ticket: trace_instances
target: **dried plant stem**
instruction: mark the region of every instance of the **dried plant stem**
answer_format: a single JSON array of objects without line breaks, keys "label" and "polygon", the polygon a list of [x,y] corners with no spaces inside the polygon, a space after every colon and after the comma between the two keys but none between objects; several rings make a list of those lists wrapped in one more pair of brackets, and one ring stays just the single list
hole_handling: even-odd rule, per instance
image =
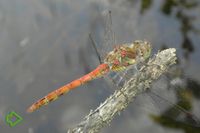
[{"label": "dried plant stem", "polygon": [[138,95],[139,93],[143,92],[148,88],[149,88],[151,83],[155,80],[159,78],[171,65],[175,64],[176,58],[176,50],[177,49],[171,48],[159,52],[153,57],[144,65],[140,68],[139,72],[129,79],[122,88],[116,91],[108,98],[95,110],[90,112],[75,128],[68,130],[68,133],[95,133],[100,131],[100,129],[109,124],[114,117],[127,107],[130,102],[134,100],[134,97]]}]

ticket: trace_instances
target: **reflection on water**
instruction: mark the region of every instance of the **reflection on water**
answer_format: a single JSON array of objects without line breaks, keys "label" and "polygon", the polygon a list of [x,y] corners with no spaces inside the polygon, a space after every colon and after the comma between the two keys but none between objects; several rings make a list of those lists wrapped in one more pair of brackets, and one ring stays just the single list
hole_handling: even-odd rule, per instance
[{"label": "reflection on water", "polygon": [[187,11],[194,10],[196,8],[198,8],[198,4],[200,4],[196,1],[192,1],[184,0],[183,1],[177,0],[166,0],[162,7],[162,12],[167,15],[171,15],[173,11],[171,11],[175,9],[177,10],[174,15],[176,16],[177,20],[179,20],[181,25],[180,30],[183,38],[182,47],[185,50],[184,55],[185,58],[188,58],[189,54],[194,51],[194,47],[192,43],[192,41],[189,36],[189,32],[191,32],[198,33],[199,29],[197,29],[193,26],[192,22],[194,21],[195,17],[194,15],[188,14],[187,15]]},{"label": "reflection on water", "polygon": [[[188,112],[192,112],[193,108],[193,106],[192,102],[195,98],[199,99],[199,91],[197,91],[200,87],[198,82],[193,79],[186,76],[184,72],[184,70],[187,66],[183,69],[181,62],[183,61],[177,61],[179,62],[179,66],[177,66],[176,70],[170,73],[169,73],[168,77],[170,77],[170,82],[172,83],[174,81],[172,89],[176,90],[176,97],[179,101],[174,105],[169,108],[159,116],[154,115],[150,115],[152,119],[156,122],[161,124],[161,125],[169,128],[182,129],[187,133],[194,132],[200,132],[200,123],[199,118]],[[200,29],[194,28],[196,27],[192,24],[196,17],[196,16],[192,14],[188,14],[187,12],[196,8],[199,8],[199,3],[196,1],[182,0],[165,0],[165,1],[161,6],[161,12],[168,16],[175,16],[180,23],[181,24],[180,29],[181,34],[183,39],[181,46],[183,49],[183,54],[186,59],[189,59],[189,55],[194,52],[195,48],[191,38],[189,35],[192,33],[199,34]],[[144,0],[143,2],[144,4],[144,1],[149,2],[149,0]],[[184,83],[186,84],[179,84],[180,82]],[[182,117],[180,122],[180,117]],[[143,5],[142,8],[145,8]],[[182,110],[182,112],[179,111]],[[148,6],[145,7],[147,8]]]},{"label": "reflection on water", "polygon": [[[145,39],[149,41],[153,44],[154,52],[163,48],[173,47],[177,48],[179,59],[175,70],[171,69],[166,76],[169,79],[160,86],[167,86],[164,95],[173,90],[173,94],[177,100],[174,102],[192,114],[186,114],[180,112],[175,105],[168,108],[161,114],[157,115],[140,111],[138,106],[132,105],[118,118],[113,121],[110,127],[103,129],[103,132],[114,132],[118,133],[123,132],[129,133],[136,132],[170,132],[172,128],[182,129],[186,132],[199,132],[195,115],[200,118],[199,100],[200,96],[199,72],[199,42],[200,18],[199,14],[200,4],[198,0],[137,0],[107,0],[103,1],[79,0],[74,1],[60,0],[21,0],[17,1],[5,0],[0,0],[0,80],[0,132],[8,133],[12,132],[19,133],[27,132],[34,133],[46,132],[51,133],[56,132],[65,133],[67,128],[71,127],[81,119],[91,109],[93,109],[109,95],[104,80],[94,80],[91,84],[80,87],[54,103],[30,115],[25,114],[25,110],[32,102],[45,95],[52,90],[81,76],[94,69],[98,64],[98,59],[95,54],[94,50],[91,46],[88,35],[92,32],[94,38],[100,45],[103,31],[102,16],[102,12],[106,10],[112,10],[113,28],[116,34],[117,43],[129,42],[138,39]],[[18,112],[25,120],[14,128],[10,128],[2,121],[3,117],[12,110]],[[139,105],[144,106],[150,104],[145,102]],[[181,130],[173,130],[175,133]],[[158,93],[162,96],[164,93]]]}]

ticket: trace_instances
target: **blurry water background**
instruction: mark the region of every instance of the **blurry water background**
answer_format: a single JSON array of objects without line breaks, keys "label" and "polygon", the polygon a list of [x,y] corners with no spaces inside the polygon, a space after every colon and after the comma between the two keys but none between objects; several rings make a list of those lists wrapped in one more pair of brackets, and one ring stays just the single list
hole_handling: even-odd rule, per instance
[{"label": "blurry water background", "polygon": [[[112,10],[113,28],[116,34],[117,43],[131,42],[138,39],[145,39],[151,42],[153,46],[153,53],[164,48],[173,47],[177,49],[178,59],[178,64],[172,74],[162,78],[151,89],[157,89],[158,94],[173,102],[177,103],[179,98],[186,102],[185,108],[200,118],[200,104],[199,100],[200,96],[200,75],[199,71],[200,63],[200,0],[92,0],[0,0],[0,133],[65,133],[68,128],[75,126],[91,109],[95,109],[113,90],[108,87],[103,79],[98,79],[76,89],[72,91],[58,100],[46,106],[31,114],[26,114],[26,110],[31,104],[51,91],[91,71],[99,64],[97,56],[92,46],[88,36],[91,32],[97,43],[101,44],[102,40],[103,24],[103,11]],[[131,103],[127,109],[113,120],[110,126],[103,129],[103,133],[113,132],[118,133],[130,133],[134,132],[141,133],[151,132],[168,133],[198,132],[200,129],[192,125],[172,124],[174,121],[167,121],[163,124],[155,121],[148,114],[162,112],[162,109],[156,108],[153,102],[145,99],[149,96],[144,94],[143,96],[139,96],[136,102]],[[23,117],[23,121],[15,127],[9,127],[5,122],[5,115],[11,111],[16,111],[19,115]],[[177,85],[184,93],[179,90],[168,89],[170,85]],[[179,93],[185,95],[180,98]],[[166,109],[170,105],[166,105],[166,107],[161,107]]]}]

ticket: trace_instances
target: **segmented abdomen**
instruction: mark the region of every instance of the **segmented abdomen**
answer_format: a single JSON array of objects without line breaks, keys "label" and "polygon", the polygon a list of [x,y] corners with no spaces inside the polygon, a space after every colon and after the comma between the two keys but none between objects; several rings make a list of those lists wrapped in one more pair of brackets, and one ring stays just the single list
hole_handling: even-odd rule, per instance
[{"label": "segmented abdomen", "polygon": [[99,65],[96,69],[80,78],[69,83],[70,84],[65,85],[58,89],[50,93],[36,102],[31,106],[28,108],[27,112],[29,112],[29,113],[34,111],[40,108],[41,106],[46,105],[50,102],[55,100],[62,95],[66,93],[70,90],[74,89],[79,86],[85,84],[87,82],[97,78],[100,77],[108,72],[109,72],[109,66],[106,64],[103,64]]}]

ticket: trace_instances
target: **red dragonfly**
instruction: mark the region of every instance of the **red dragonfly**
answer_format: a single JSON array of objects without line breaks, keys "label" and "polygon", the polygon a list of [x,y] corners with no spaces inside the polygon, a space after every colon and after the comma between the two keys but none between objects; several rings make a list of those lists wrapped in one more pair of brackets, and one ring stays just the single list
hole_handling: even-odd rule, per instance
[{"label": "red dragonfly", "polygon": [[[123,71],[132,66],[136,64],[140,61],[144,61],[145,60],[150,56],[151,50],[151,46],[149,42],[145,41],[133,41],[135,42],[123,44],[115,46],[115,48],[111,51],[107,53],[104,59],[98,67],[89,73],[85,75],[78,79],[74,80],[71,82],[51,92],[31,105],[27,110],[29,113],[34,111],[40,108],[41,106],[46,105],[50,102],[55,100],[61,96],[69,91],[78,87],[92,80],[102,77],[107,74],[111,72],[118,72]],[[111,28],[107,27],[105,33],[106,31],[105,39],[106,40],[107,42],[105,42],[108,47],[113,46],[113,44],[109,44],[108,42],[109,35],[111,31],[109,29]],[[110,26],[111,22],[110,24],[105,24],[109,26]],[[94,46],[96,51],[97,50],[95,45]],[[109,18],[111,17],[109,14]],[[98,54],[101,52],[97,52]],[[99,54],[99,58],[101,58]]]},{"label": "red dragonfly", "polygon": [[122,71],[135,64],[140,60],[144,60],[148,58],[151,52],[151,44],[145,41],[135,41],[135,42],[128,44],[130,43],[119,45],[118,47],[114,48],[114,50],[108,53],[103,63],[99,65],[96,69],[80,78],[73,81],[59,88],[52,92],[51,92],[44,97],[39,100],[33,104],[33,105],[28,108],[27,112],[32,112],[44,105],[46,105],[50,102],[55,100],[59,97],[71,90],[77,88],[77,87],[86,83],[90,81],[98,78],[103,76],[111,71],[116,72]]},{"label": "red dragonfly", "polygon": [[[97,45],[95,41],[91,38],[92,41],[100,62],[100,65],[95,69],[94,70],[78,79],[74,80],[71,82],[51,92],[31,105],[26,111],[30,113],[51,102],[73,89],[74,89],[90,81],[98,78],[103,77],[109,74],[112,74],[112,72],[116,73],[115,78],[117,74],[120,78],[116,83],[118,87],[119,85],[123,80],[123,78],[128,77],[129,72],[128,71],[135,67],[135,65],[139,63],[139,62],[143,62],[147,59],[148,59],[151,53],[152,47],[150,43],[146,41],[144,41],[138,40],[131,43],[127,43],[115,46],[114,39],[114,34],[111,29],[112,21],[111,17],[111,13],[109,10],[109,15],[107,15],[106,22],[104,43],[103,44],[105,48],[106,46],[106,50],[100,52],[97,48]],[[190,113],[180,107],[177,108],[181,108],[182,112],[185,112],[189,114]],[[111,50],[111,51],[105,51],[107,50]],[[158,95],[158,97],[163,98]],[[114,47],[114,49],[112,50],[111,49]],[[170,103],[169,101],[166,102]]]}]

